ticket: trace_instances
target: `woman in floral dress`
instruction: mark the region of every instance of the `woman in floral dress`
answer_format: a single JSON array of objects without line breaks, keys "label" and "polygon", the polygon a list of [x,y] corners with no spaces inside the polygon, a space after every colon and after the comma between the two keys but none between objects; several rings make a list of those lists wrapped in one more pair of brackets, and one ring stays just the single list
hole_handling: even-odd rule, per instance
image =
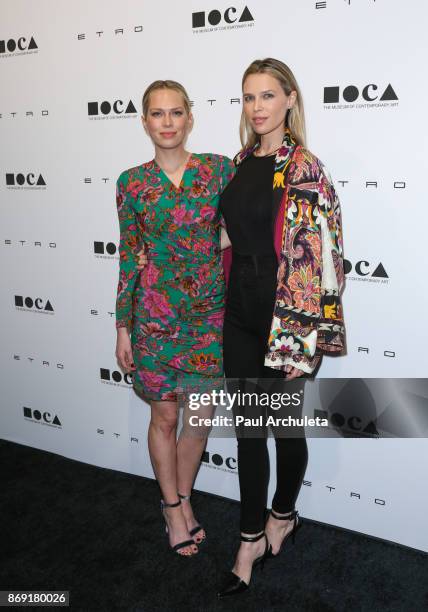
[{"label": "woman in floral dress", "polygon": [[[185,141],[193,123],[189,99],[183,87],[174,81],[154,81],[143,95],[143,124],[155,147],[155,159],[122,172],[117,182],[117,206],[120,228],[120,267],[116,309],[117,344],[116,353],[119,363],[124,370],[133,373],[133,386],[138,395],[151,404],[151,419],[148,435],[149,450],[153,466],[162,494],[162,508],[172,549],[183,555],[194,555],[206,534],[194,517],[190,503],[190,493],[206,441],[205,436],[176,436],[178,408],[177,392],[187,379],[215,380],[223,375],[222,348],[222,331],[224,307],[224,278],[220,253],[220,218],[218,209],[219,195],[235,173],[233,163],[227,157],[211,154],[191,154],[185,150]],[[135,254],[140,248],[144,250],[148,262],[142,271],[138,271]]]}]

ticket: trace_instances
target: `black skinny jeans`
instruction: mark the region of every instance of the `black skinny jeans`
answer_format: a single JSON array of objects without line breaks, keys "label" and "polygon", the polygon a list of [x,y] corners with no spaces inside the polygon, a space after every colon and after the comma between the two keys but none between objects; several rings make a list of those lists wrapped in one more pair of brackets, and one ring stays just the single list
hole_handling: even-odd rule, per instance
[{"label": "black skinny jeans", "polygon": [[[272,319],[277,283],[277,261],[275,256],[243,256],[233,252],[232,266],[227,295],[224,329],[224,368],[227,379],[237,379],[229,385],[235,390],[254,392],[254,381],[258,381],[258,392],[280,392],[292,394],[303,390],[305,380],[300,378],[290,381],[284,381],[284,372],[264,366],[264,357]],[[269,479],[269,457],[267,445],[267,428],[254,426],[242,428],[242,436],[238,430],[238,462],[241,504],[240,530],[245,533],[257,533],[263,531]],[[277,513],[286,513],[293,510],[301,487],[308,460],[307,444],[303,428],[295,427],[291,438],[289,428],[272,427],[276,447],[277,481],[272,507]],[[284,416],[284,412],[258,407],[258,414]],[[300,406],[290,409],[289,415],[298,418],[302,416],[303,400]],[[241,414],[255,416],[254,405],[238,409]]]}]

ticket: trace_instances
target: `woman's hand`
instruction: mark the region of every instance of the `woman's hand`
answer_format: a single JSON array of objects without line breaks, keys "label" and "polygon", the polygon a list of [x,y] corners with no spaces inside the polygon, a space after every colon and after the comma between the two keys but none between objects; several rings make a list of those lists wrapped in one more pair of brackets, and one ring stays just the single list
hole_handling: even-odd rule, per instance
[{"label": "woman's hand", "polygon": [[148,261],[147,256],[146,257],[144,246],[141,250],[136,253],[137,266],[136,264],[137,270],[141,270],[147,265]]},{"label": "woman's hand", "polygon": [[225,229],[222,226],[221,231],[220,242],[220,246],[221,250],[223,250],[231,246],[231,242],[227,233]]},{"label": "woman's hand", "polygon": [[133,355],[132,351],[131,340],[128,331],[125,327],[122,327],[117,329],[116,357],[121,368],[125,373],[130,373],[136,369],[133,359]]},{"label": "woman's hand", "polygon": [[302,370],[298,368],[294,367],[290,365],[286,365],[286,381],[291,380],[301,376],[305,374],[306,373]]}]

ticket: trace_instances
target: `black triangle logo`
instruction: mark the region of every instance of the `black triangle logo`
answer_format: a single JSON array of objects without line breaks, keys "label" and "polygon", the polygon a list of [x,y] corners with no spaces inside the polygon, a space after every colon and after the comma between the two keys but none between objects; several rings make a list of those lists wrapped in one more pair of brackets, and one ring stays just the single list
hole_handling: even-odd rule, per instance
[{"label": "black triangle logo", "polygon": [[252,21],[254,21],[254,19],[251,14],[247,6],[246,6],[239,20],[239,22]]},{"label": "black triangle logo", "polygon": [[55,415],[55,417],[52,422],[53,422],[53,424],[61,426],[61,423],[57,415]]},{"label": "black triangle logo", "polygon": [[385,278],[389,278],[383,265],[381,264],[383,263],[379,263],[379,264],[374,271],[372,275],[372,277]]},{"label": "black triangle logo", "polygon": [[37,184],[38,185],[46,185],[46,184],[41,174],[40,175],[38,179]]},{"label": "black triangle logo", "polygon": [[48,310],[53,312],[53,308],[49,300],[48,300],[45,307],[45,310]]},{"label": "black triangle logo", "polygon": [[126,109],[125,113],[137,113],[137,111],[131,99]]},{"label": "black triangle logo", "polygon": [[372,421],[368,423],[368,425],[364,428],[363,432],[366,433],[379,436],[379,433],[373,421]]},{"label": "black triangle logo", "polygon": [[33,37],[32,37],[29,44],[28,49],[38,49],[38,47]]},{"label": "black triangle logo", "polygon": [[381,100],[383,101],[398,100],[398,98],[396,94],[391,85],[390,83],[387,88],[385,90],[383,94],[380,99]]}]

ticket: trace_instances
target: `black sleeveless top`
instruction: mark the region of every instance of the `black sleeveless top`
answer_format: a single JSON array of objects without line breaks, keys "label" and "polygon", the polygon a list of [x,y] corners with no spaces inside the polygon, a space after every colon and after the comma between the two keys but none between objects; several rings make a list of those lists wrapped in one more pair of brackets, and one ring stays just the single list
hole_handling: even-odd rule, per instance
[{"label": "black sleeveless top", "polygon": [[274,255],[272,223],[273,204],[272,189],[275,155],[260,157],[251,155],[239,165],[235,177],[221,194],[219,206],[226,223],[226,228],[234,251],[243,255]]}]

